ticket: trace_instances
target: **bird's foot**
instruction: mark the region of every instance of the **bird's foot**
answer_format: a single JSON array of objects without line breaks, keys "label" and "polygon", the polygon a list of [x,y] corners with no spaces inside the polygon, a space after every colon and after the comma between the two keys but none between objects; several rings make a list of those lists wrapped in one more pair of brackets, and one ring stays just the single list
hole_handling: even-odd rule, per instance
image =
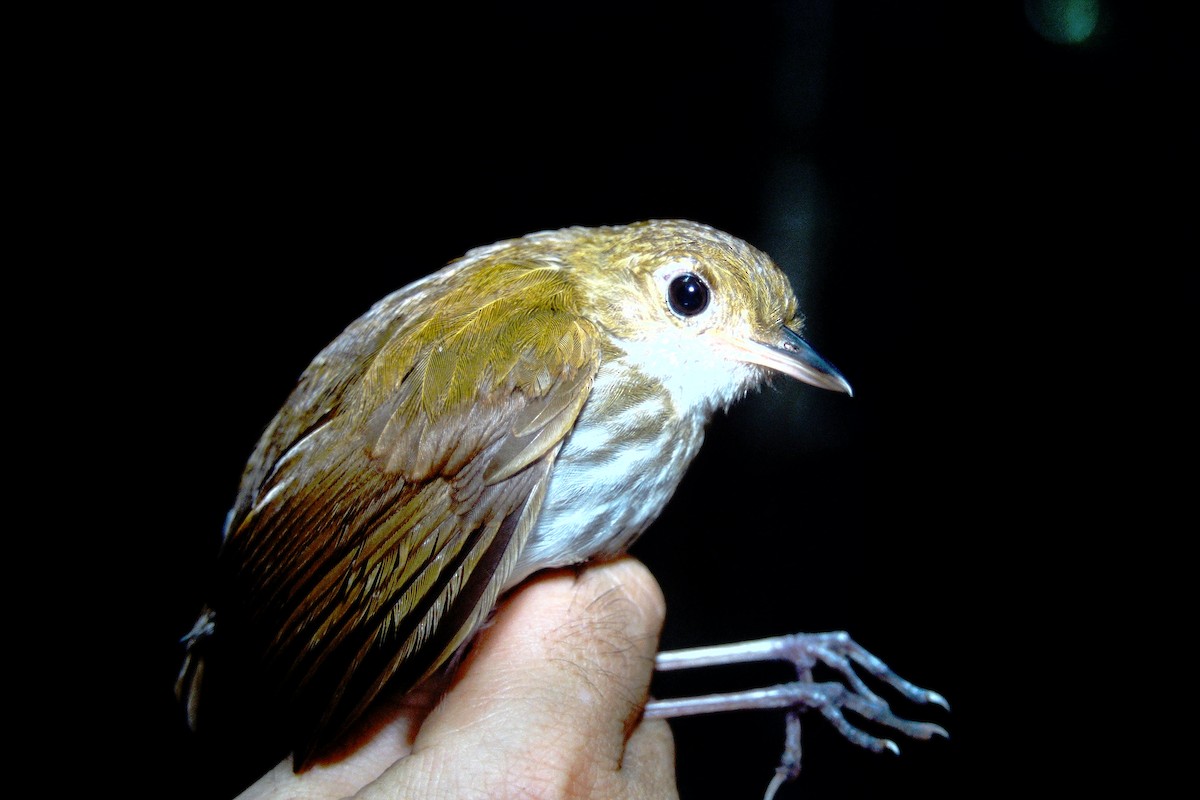
[{"label": "bird's foot", "polygon": [[[946,700],[939,694],[908,682],[843,632],[797,634],[741,643],[697,648],[660,653],[656,659],[656,670],[665,671],[726,664],[778,660],[789,661],[796,669],[797,681],[761,689],[686,698],[655,700],[647,704],[646,717],[666,718],[723,711],[774,708],[787,708],[785,748],[780,764],[764,798],[770,800],[780,785],[798,776],[800,768],[800,711],[815,707],[848,741],[870,750],[900,752],[894,741],[864,732],[848,720],[843,712],[849,710],[865,720],[890,728],[910,738],[925,739],[949,734],[938,724],[905,720],[894,714],[886,701],[865,684],[854,665],[914,703],[934,703],[949,710]],[[845,681],[816,682],[813,677],[813,667],[824,665]]]}]

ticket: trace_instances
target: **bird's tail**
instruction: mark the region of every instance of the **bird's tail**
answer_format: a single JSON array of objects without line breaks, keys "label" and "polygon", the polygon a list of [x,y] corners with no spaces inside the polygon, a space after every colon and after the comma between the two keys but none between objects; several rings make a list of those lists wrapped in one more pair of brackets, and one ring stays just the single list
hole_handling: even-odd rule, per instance
[{"label": "bird's tail", "polygon": [[176,698],[185,706],[188,724],[194,731],[197,727],[198,706],[205,665],[204,652],[207,640],[211,637],[214,628],[215,616],[211,609],[205,607],[191,630],[181,640],[185,646],[185,657],[175,685]]}]

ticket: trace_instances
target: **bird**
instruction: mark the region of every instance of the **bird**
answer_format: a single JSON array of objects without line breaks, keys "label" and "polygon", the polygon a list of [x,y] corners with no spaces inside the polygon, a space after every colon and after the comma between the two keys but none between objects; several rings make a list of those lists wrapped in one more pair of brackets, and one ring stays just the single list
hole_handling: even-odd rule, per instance
[{"label": "bird", "polygon": [[251,452],[226,522],[206,604],[186,636],[177,692],[192,726],[202,729],[212,694],[236,690],[277,717],[298,773],[327,755],[383,694],[417,688],[462,653],[505,593],[540,571],[621,556],[661,514],[700,448],[713,415],[780,376],[851,396],[849,381],[805,340],[796,296],[784,272],[765,253],[732,234],[686,219],[654,219],[625,224],[545,230],[479,247],[377,301],[314,358]]}]

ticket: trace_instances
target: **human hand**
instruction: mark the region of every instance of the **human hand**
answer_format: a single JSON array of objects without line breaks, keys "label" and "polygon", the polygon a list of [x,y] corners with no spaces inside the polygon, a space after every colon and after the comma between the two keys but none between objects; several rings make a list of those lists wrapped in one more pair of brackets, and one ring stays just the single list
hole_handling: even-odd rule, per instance
[{"label": "human hand", "polygon": [[269,800],[300,797],[310,800],[352,796],[360,800],[535,797],[624,799],[677,797],[672,736],[665,720],[641,720],[665,610],[663,594],[647,569],[637,560],[626,557],[577,571],[559,570],[534,578],[501,603],[490,625],[481,631],[442,698],[413,694],[379,710],[356,749],[340,761],[317,765],[297,776],[288,758],[243,793],[240,800]]}]

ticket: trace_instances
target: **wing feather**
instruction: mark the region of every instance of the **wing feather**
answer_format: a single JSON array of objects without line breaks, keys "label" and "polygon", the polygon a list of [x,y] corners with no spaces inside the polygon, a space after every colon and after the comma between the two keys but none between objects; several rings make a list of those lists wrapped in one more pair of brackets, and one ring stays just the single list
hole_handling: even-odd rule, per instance
[{"label": "wing feather", "polygon": [[540,264],[510,263],[469,272],[456,267],[453,280],[427,279],[380,302],[316,358],[252,455],[228,523],[221,561],[223,591],[214,605],[218,628],[233,628],[233,638],[250,649],[261,642],[262,686],[272,688],[296,732],[296,764],[301,767],[356,721],[385,686],[412,686],[442,666],[484,621],[504,588],[539,513],[555,456],[586,402],[600,359],[595,330],[579,316],[576,296],[560,271]]}]

